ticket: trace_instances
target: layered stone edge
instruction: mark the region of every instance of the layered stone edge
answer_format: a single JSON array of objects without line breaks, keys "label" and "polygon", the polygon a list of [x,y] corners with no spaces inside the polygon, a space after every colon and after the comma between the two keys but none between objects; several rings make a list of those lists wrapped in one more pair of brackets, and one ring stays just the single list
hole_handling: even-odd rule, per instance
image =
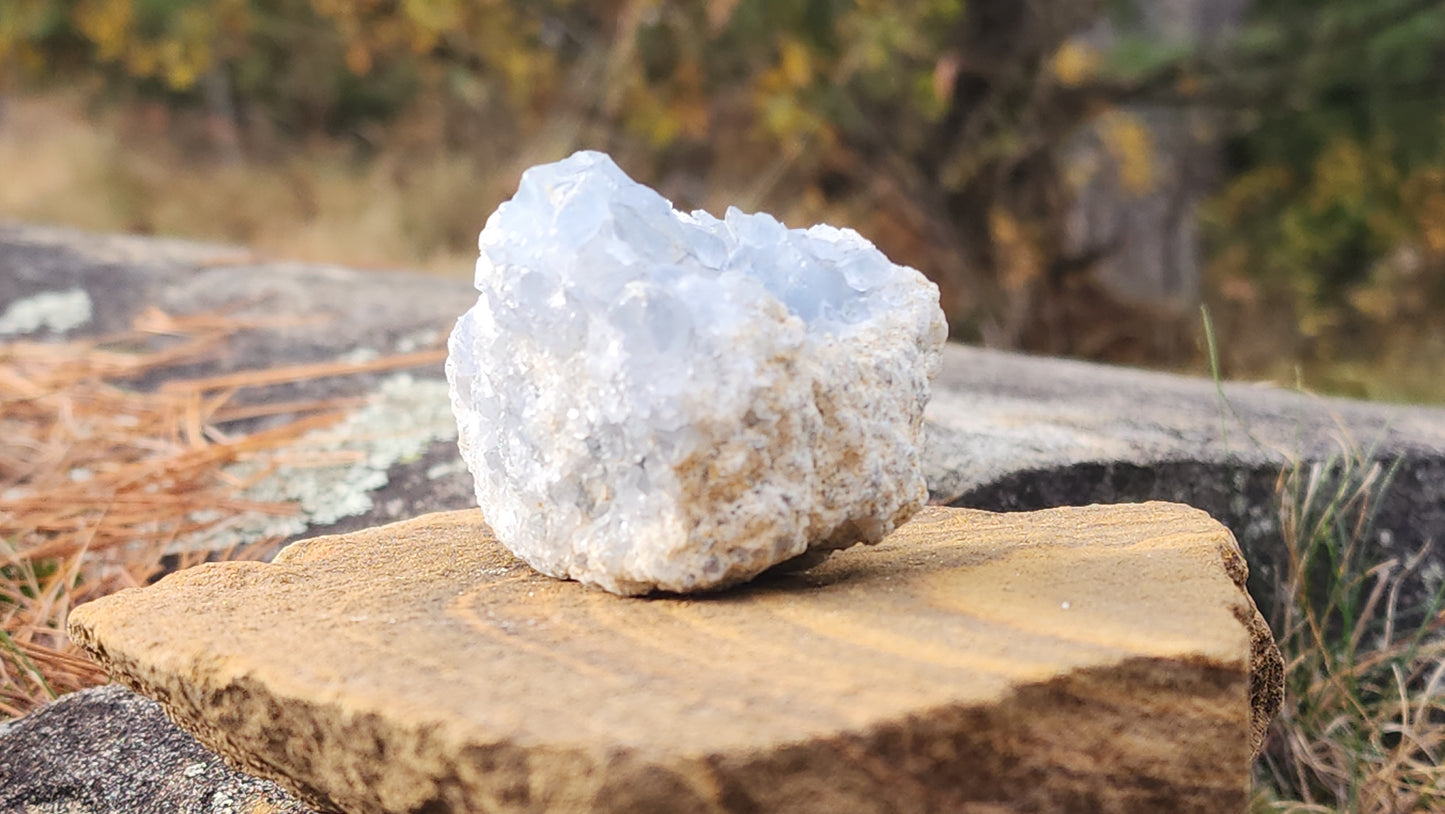
[{"label": "layered stone edge", "polygon": [[[817,802],[822,777],[833,790],[824,809],[879,799],[897,799],[904,810],[938,810],[1023,792],[1029,804],[1049,810],[1051,801],[1089,793],[1088,778],[1107,775],[1115,798],[1139,810],[1213,811],[1247,801],[1249,760],[1258,752],[1283,696],[1283,663],[1267,624],[1244,587],[1248,568],[1229,530],[1208,518],[1223,570],[1241,593],[1233,612],[1251,640],[1247,661],[1225,664],[1204,655],[1180,658],[1134,657],[1017,687],[993,703],[947,706],[880,723],[863,731],[845,732],[756,752],[684,756],[665,763],[631,750],[546,747],[505,742],[463,743],[439,721],[402,727],[371,712],[279,694],[254,676],[230,674],[198,659],[161,669],[105,645],[103,623],[83,608],[72,614],[69,635],[119,681],[159,702],[172,720],[241,771],[273,779],[319,810],[331,812],[396,811],[437,804],[436,811],[463,811],[480,801],[497,810],[589,808],[600,811],[671,810],[681,805],[703,811],[784,810]],[[1141,711],[1131,702],[1140,698],[1178,698],[1181,709],[1236,710],[1246,696],[1250,706],[1249,739],[1234,753],[1218,748],[1236,738],[1240,722],[1230,714],[1204,715],[1206,736],[1188,745],[1194,782],[1160,785],[1160,757],[1145,745],[1077,741],[1099,700],[1117,715],[1116,728],[1176,732],[1170,720],[1159,720],[1159,703]],[[282,559],[291,566],[324,558],[328,547],[351,535],[334,535],[296,543]],[[1223,765],[1237,766],[1238,788],[1221,782]],[[280,752],[287,760],[268,760],[278,739],[299,745]],[[391,525],[396,529],[436,519],[431,515]],[[398,752],[413,756],[406,762],[386,759]],[[201,680],[182,680],[187,670]]]},{"label": "layered stone edge", "polygon": [[[250,678],[207,690],[124,680],[133,690],[159,699],[167,716],[238,770],[276,782],[320,812],[473,811],[870,811],[882,799],[900,811],[954,811],[969,803],[1007,800],[1028,810],[1060,811],[1082,799],[1101,806],[1099,781],[1106,783],[1109,800],[1135,811],[1208,812],[1243,809],[1248,797],[1250,749],[1238,739],[1239,721],[1230,714],[1214,714],[1193,722],[1197,737],[1173,745],[1189,756],[1183,777],[1176,755],[1160,756],[1155,739],[1136,737],[1139,732],[1175,732],[1178,722],[1160,720],[1161,707],[1234,710],[1247,692],[1247,678],[1230,666],[1191,660],[1136,658],[1019,688],[997,704],[921,710],[907,719],[760,752],[689,756],[663,764],[634,751],[546,749],[504,742],[458,747],[446,736],[419,726],[403,730],[375,716],[275,695]],[[278,740],[300,743],[313,738],[310,749],[287,750],[293,765],[264,760],[255,749]],[[1091,726],[1107,731],[1132,730],[1130,739],[1079,738]],[[1101,728],[1096,708],[1101,702],[1117,713]],[[1154,701],[1142,710],[1134,703],[1144,696]]]}]

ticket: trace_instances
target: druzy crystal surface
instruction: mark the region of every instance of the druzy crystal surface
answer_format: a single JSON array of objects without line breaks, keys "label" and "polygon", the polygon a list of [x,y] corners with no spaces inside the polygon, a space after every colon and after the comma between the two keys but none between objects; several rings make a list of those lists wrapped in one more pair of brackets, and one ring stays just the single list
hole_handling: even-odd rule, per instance
[{"label": "druzy crystal surface", "polygon": [[539,571],[625,594],[702,591],[732,585],[806,553],[876,542],[920,508],[927,495],[919,456],[923,412],[947,332],[936,287],[915,269],[894,264],[855,231],[822,225],[791,231],[767,214],[678,212],[658,193],[629,179],[604,153],[580,152],[564,160],[526,170],[516,195],[490,216],[481,234],[475,284],[481,296],[454,328],[446,367],[462,453],[474,477],[477,501],[500,541]]}]

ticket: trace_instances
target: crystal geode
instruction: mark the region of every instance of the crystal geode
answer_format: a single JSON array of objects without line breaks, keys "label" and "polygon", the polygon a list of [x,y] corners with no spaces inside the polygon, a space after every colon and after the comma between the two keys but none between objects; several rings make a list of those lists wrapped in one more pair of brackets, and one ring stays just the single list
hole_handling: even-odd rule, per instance
[{"label": "crystal geode", "polygon": [[580,152],[562,161],[526,170],[516,195],[490,216],[482,232],[475,281],[479,301],[456,323],[446,367],[462,453],[474,477],[477,501],[500,542],[539,571],[627,594],[700,591],[736,584],[804,553],[878,541],[917,510],[927,498],[919,451],[923,414],[947,330],[936,287],[913,268],[896,265],[854,231],[823,225],[791,231],[767,214],[677,212],[660,194],[631,180],[604,153]]}]

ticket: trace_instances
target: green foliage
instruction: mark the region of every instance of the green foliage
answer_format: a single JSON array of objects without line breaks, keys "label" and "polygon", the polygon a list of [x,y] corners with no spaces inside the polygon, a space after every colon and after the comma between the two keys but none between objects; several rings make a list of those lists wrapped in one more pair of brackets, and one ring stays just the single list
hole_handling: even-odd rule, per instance
[{"label": "green foliage", "polygon": [[[55,80],[57,67],[68,66],[70,74],[99,73],[116,89],[166,93],[174,102],[202,102],[206,80],[222,80],[243,111],[299,136],[319,130],[344,132],[367,121],[389,121],[418,104],[440,103],[454,119],[480,115],[534,125],[568,104],[617,123],[655,148],[707,139],[714,120],[741,109],[759,136],[793,152],[834,138],[838,125],[863,126],[869,115],[859,103],[904,101],[930,120],[944,108],[930,80],[944,36],[963,11],[960,0],[914,0],[905,4],[835,0],[738,0],[705,4],[538,2],[476,3],[454,0],[17,0],[0,10],[0,60],[34,80]],[[586,99],[566,98],[572,87],[594,92]]]},{"label": "green foliage", "polygon": [[172,103],[216,105],[214,82],[250,115],[301,137],[321,130],[342,131],[369,120],[390,120],[428,94],[444,97],[459,84],[452,74],[459,70],[503,87],[522,107],[551,88],[555,56],[536,36],[548,4],[512,3],[479,4],[457,0],[409,0],[400,4],[365,0],[17,0],[0,8],[0,61],[9,76],[36,82],[70,81],[90,75],[102,77],[115,92],[165,95]]},{"label": "green foliage", "polygon": [[[59,569],[59,563],[55,560],[42,560],[37,562],[8,563],[0,566],[0,586],[18,586],[18,595],[10,596],[4,589],[0,587],[0,604],[16,605],[23,599],[35,599],[40,593],[39,586],[55,577]],[[0,547],[8,554],[13,554],[13,548],[8,541],[0,541]]]},{"label": "green foliage", "polygon": [[[1230,369],[1274,376],[1294,365],[1302,368],[1314,385],[1358,395],[1439,399],[1441,390],[1430,382],[1438,348],[1445,338],[1445,119],[1438,108],[1445,95],[1445,6],[1434,0],[1253,0],[1243,26],[1193,47],[1143,35],[1128,36],[1108,55],[1100,76],[1106,99],[1176,106],[1222,134],[1226,162],[1221,187],[1199,214],[1208,256],[1206,289],[1218,312],[1240,313],[1240,326],[1265,320],[1279,327],[1260,333],[1283,369],[1262,370],[1249,360]],[[1113,0],[1113,14],[1125,24],[1141,17],[1141,3]]]},{"label": "green foliage", "polygon": [[835,0],[742,0],[734,4],[664,4],[629,28],[626,19],[619,24],[618,39],[635,44],[639,60],[619,61],[611,82],[623,89],[617,110],[626,125],[660,148],[681,140],[703,141],[709,136],[712,121],[740,113],[753,124],[750,133],[794,156],[808,148],[832,144],[859,128],[871,126],[868,104],[904,102],[915,118],[895,121],[899,137],[920,133],[918,123],[938,117],[943,105],[930,81],[945,36],[963,10],[958,0],[915,0],[903,3],[854,3]]},{"label": "green foliage", "polygon": [[[1390,325],[1422,307],[1436,313],[1445,308],[1445,222],[1441,222],[1441,174],[1445,172],[1445,119],[1436,108],[1445,88],[1445,6],[1397,1],[1366,4],[1337,0],[1325,4],[1285,0],[1264,0],[1256,10],[1255,39],[1242,39],[1233,59],[1268,70],[1269,85],[1250,84],[1255,95],[1230,100],[1228,74],[1215,81],[1224,101],[1238,110],[1228,148],[1230,181],[1206,210],[1203,223],[1217,259],[1214,273],[1256,285],[1261,296],[1298,303],[1303,335],[1353,337]],[[1302,55],[1288,64],[1279,64],[1280,53]]]}]

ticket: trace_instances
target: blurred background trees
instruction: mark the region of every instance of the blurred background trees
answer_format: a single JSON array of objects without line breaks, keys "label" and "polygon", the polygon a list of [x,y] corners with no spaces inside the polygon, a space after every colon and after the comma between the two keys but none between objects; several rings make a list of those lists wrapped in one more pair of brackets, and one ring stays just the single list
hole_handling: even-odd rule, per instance
[{"label": "blurred background trees", "polygon": [[[1445,7],[1436,0],[727,0],[670,4],[651,0],[7,0],[0,4],[0,90],[11,104],[0,126],[0,211],[9,216],[228,239],[313,259],[468,270],[477,229],[527,166],[585,147],[609,150],[628,171],[685,207],[769,209],[797,227],[822,220],[856,227],[896,259],[919,267],[940,283],[955,338],[1026,350],[1187,369],[1202,364],[1199,305],[1211,306],[1228,375],[1270,377],[1356,395],[1445,401]],[[43,170],[47,154],[83,169]],[[57,135],[68,120],[88,135]]]}]

